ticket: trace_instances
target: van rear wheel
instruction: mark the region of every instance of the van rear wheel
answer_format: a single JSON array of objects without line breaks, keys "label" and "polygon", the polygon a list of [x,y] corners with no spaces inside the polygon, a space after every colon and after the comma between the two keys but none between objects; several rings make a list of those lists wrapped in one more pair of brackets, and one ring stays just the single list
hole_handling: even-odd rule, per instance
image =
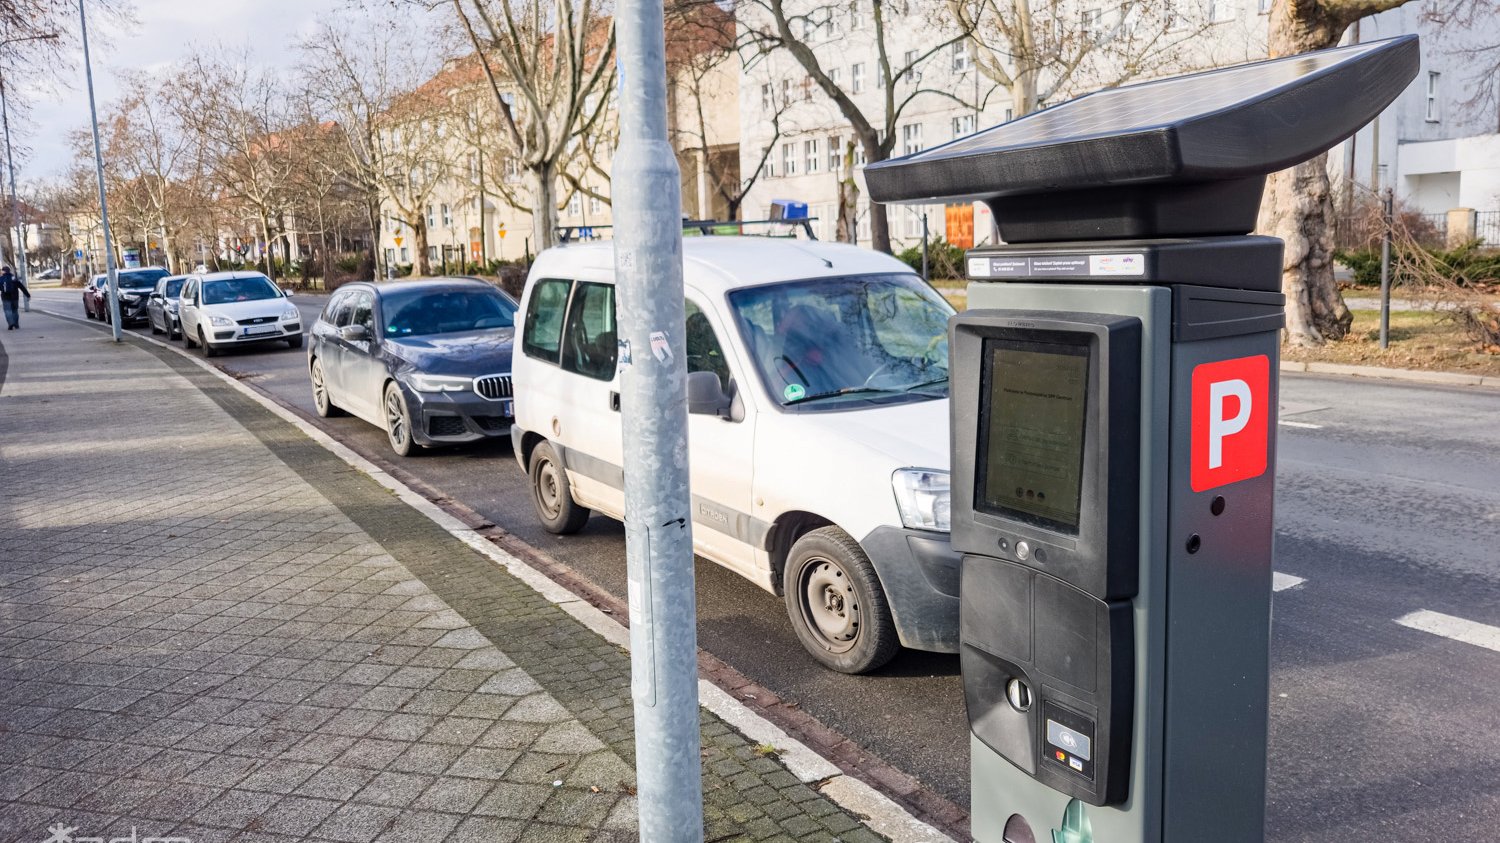
[{"label": "van rear wheel", "polygon": [[825,527],[805,534],[792,547],[783,574],[784,595],[790,619],[800,642],[815,659],[832,670],[850,674],[868,673],[888,663],[901,649],[890,608],[873,566],[857,541],[837,527]]},{"label": "van rear wheel", "polygon": [[545,441],[537,445],[531,456],[529,470],[531,491],[536,512],[545,529],[554,534],[565,535],[575,533],[583,527],[590,514],[590,510],[576,503],[573,498],[565,470],[551,444]]}]

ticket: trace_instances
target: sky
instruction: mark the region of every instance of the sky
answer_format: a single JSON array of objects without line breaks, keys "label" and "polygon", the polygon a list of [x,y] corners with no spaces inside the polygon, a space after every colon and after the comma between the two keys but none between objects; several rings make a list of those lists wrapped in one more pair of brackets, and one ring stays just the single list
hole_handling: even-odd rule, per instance
[{"label": "sky", "polygon": [[[101,113],[118,96],[124,71],[161,69],[191,54],[193,47],[208,48],[221,44],[234,47],[250,41],[254,61],[273,66],[279,59],[289,66],[296,40],[312,31],[317,21],[348,4],[349,0],[135,0],[136,24],[126,30],[98,24],[90,17],[90,42],[96,95]],[[13,79],[20,94],[33,103],[31,113],[22,118],[11,115],[12,142],[27,153],[16,163],[21,182],[29,184],[64,175],[72,159],[67,135],[89,126],[88,100],[81,53],[73,68],[59,72],[59,83],[37,77]]]}]

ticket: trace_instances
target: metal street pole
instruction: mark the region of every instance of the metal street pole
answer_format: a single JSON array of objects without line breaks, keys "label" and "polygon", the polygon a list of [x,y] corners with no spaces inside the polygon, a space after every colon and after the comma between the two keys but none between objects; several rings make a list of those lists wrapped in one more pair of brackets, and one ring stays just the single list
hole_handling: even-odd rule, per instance
[{"label": "metal street pole", "polygon": [[[0,72],[0,124],[3,124],[9,180],[10,201],[16,240],[14,241],[17,264],[16,271],[19,279],[23,284],[27,279],[27,270],[28,266],[25,251],[25,229],[21,221],[15,174],[15,169],[8,123],[8,105],[6,100],[4,75]],[[30,299],[26,298],[24,308],[28,313]]]},{"label": "metal street pole", "polygon": [[685,325],[679,167],[668,140],[663,5],[649,0],[622,0],[616,11],[621,133],[614,159],[615,253],[623,374],[620,424],[627,431],[624,464],[629,605],[640,839],[649,843],[697,843],[704,838],[696,649],[696,611],[687,440]]},{"label": "metal street pole", "polygon": [[108,218],[102,154],[88,42],[84,0],[79,0],[80,23],[90,108],[98,193],[104,242],[105,259],[108,282],[108,298],[114,342],[120,342],[122,334],[117,269],[112,248]]},{"label": "metal street pole", "polygon": [[1384,349],[1388,348],[1390,305],[1390,257],[1393,221],[1393,190],[1387,187],[1382,194],[1382,232],[1381,255],[1381,306],[1379,336],[1379,348]]}]

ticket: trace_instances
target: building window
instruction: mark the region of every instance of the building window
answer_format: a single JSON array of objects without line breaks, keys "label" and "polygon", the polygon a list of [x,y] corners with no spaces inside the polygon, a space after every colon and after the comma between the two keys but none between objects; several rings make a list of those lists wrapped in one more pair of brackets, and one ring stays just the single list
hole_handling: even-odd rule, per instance
[{"label": "building window", "polygon": [[426,219],[427,227],[430,229],[436,227],[435,219],[434,206],[430,204],[427,207]]},{"label": "building window", "polygon": [[436,263],[438,260],[438,247],[435,245],[429,245],[427,248],[427,254],[429,263]]},{"label": "building window", "polygon": [[450,206],[444,202],[441,206],[441,212],[443,224],[446,227],[451,227],[453,224],[453,219]]},{"label": "building window", "polygon": [[764,83],[761,87],[761,105],[763,110],[768,111],[772,110],[773,106],[773,86],[769,83]]},{"label": "building window", "polygon": [[1258,0],[1258,14],[1268,14],[1271,10],[1274,0]]},{"label": "building window", "polygon": [[828,76],[835,87],[842,87],[842,72],[840,67],[833,67],[828,70]]},{"label": "building window", "polygon": [[567,204],[567,214],[571,217],[580,217],[582,212],[581,198],[579,194],[575,192]]},{"label": "building window", "polygon": [[864,166],[867,162],[866,152],[862,142],[856,141],[854,144],[854,162],[856,166]]},{"label": "building window", "polygon": [[591,214],[600,214],[602,211],[602,200],[597,196],[591,195],[589,198],[589,209]]},{"label": "building window", "polygon": [[851,92],[857,94],[863,92],[865,87],[865,65],[862,63],[854,63],[851,68]]},{"label": "building window", "polygon": [[[1096,41],[1102,36],[1102,12],[1099,8],[1082,10],[1081,26],[1083,35],[1091,41]],[[1215,0],[1210,0],[1211,5]]]},{"label": "building window", "polygon": [[1440,73],[1430,71],[1427,76],[1425,117],[1426,121],[1435,123],[1441,120],[1439,97]]},{"label": "building window", "polygon": [[782,171],[784,176],[791,176],[797,174],[797,159],[795,143],[791,142],[787,142],[782,145]]},{"label": "building window", "polygon": [[910,155],[923,150],[922,137],[922,124],[914,123],[902,126],[903,155]]},{"label": "building window", "polygon": [[921,218],[914,208],[911,213],[906,214],[906,233],[908,238],[920,238],[921,234]]},{"label": "building window", "polygon": [[904,53],[903,60],[903,67],[900,71],[909,75],[915,80],[917,76],[915,70],[915,66],[918,54],[916,50],[909,50]]},{"label": "building window", "polygon": [[805,172],[810,174],[819,172],[821,165],[821,159],[819,147],[819,143],[817,139],[809,139],[804,142]]},{"label": "building window", "polygon": [[1006,108],[1004,112],[1004,118],[1005,122],[1009,122],[1014,119],[1014,112],[1012,108]]},{"label": "building window", "polygon": [[951,67],[953,72],[960,73],[966,72],[972,66],[972,60],[968,46],[964,41],[958,41],[953,44],[951,50]]},{"label": "building window", "polygon": [[962,137],[973,133],[975,129],[975,116],[971,114],[952,118],[952,133],[954,138]]},{"label": "building window", "polygon": [[1237,12],[1233,0],[1209,0],[1208,6],[1209,18],[1210,23],[1219,23],[1226,22],[1234,18]]},{"label": "building window", "polygon": [[403,246],[400,250],[400,263],[410,263],[410,254],[409,247]]},{"label": "building window", "polygon": [[843,142],[841,136],[830,136],[827,138],[828,158],[828,171],[836,174],[842,170],[843,146]]},{"label": "building window", "polygon": [[803,96],[803,100],[810,102],[813,97],[813,83],[810,76],[804,76],[801,85]]},{"label": "building window", "polygon": [[781,83],[781,101],[783,105],[789,104],[792,100],[791,89],[791,79],[783,79]]},{"label": "building window", "polygon": [[764,178],[774,178],[775,174],[774,157],[771,153],[772,147],[767,147],[763,149],[764,162],[761,173]]}]

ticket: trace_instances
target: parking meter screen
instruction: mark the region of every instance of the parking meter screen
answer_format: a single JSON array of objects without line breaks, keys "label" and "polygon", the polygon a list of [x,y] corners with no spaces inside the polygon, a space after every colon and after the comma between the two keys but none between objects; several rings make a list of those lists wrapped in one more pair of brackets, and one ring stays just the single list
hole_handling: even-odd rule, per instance
[{"label": "parking meter screen", "polygon": [[1085,339],[1081,344],[989,339],[984,344],[983,390],[980,422],[981,436],[976,503],[978,509],[1072,535],[1078,532],[1087,404],[1089,349]]}]

